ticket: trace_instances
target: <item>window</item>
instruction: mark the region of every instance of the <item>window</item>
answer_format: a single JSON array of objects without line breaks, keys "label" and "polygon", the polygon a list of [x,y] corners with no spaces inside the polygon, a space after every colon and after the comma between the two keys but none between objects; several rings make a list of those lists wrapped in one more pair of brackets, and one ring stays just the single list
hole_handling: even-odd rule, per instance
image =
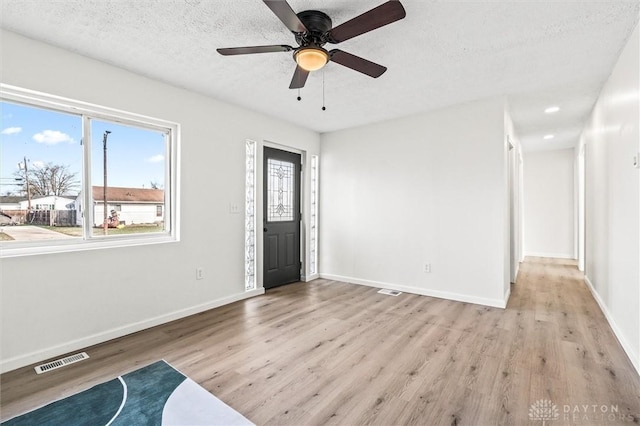
[{"label": "window", "polygon": [[294,207],[294,186],[295,164],[290,162],[273,159],[269,158],[267,162],[269,183],[268,198],[267,220],[270,222],[293,221],[295,216]]},{"label": "window", "polygon": [[255,175],[256,145],[255,141],[247,140],[245,144],[245,245],[245,289],[248,291],[256,288],[255,260],[256,252],[255,232],[256,224],[255,206],[256,190]]},{"label": "window", "polygon": [[311,201],[310,212],[310,236],[309,240],[310,250],[310,254],[309,271],[311,275],[317,273],[317,265],[318,255],[317,251],[318,241],[318,156],[312,156],[311,161],[311,190],[310,197]]},{"label": "window", "polygon": [[6,256],[113,246],[177,241],[176,205],[178,132],[178,124],[33,92],[5,85],[0,85],[0,103],[3,119],[0,131],[0,184],[0,203],[5,196],[19,197],[20,209],[8,211],[1,205],[3,212],[22,225],[40,228],[37,232],[13,232],[7,227],[0,242],[1,256]]}]

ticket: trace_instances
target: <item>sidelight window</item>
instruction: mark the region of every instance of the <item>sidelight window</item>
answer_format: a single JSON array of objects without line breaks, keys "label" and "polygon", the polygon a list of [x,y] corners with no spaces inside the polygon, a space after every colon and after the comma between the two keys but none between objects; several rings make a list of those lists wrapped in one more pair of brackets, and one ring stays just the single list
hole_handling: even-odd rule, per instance
[{"label": "sidelight window", "polygon": [[256,213],[255,209],[256,187],[255,161],[256,159],[256,142],[248,139],[245,144],[245,289],[248,291],[256,288],[256,277],[255,270],[256,264],[255,260],[256,252],[256,237],[255,233],[256,225]]}]

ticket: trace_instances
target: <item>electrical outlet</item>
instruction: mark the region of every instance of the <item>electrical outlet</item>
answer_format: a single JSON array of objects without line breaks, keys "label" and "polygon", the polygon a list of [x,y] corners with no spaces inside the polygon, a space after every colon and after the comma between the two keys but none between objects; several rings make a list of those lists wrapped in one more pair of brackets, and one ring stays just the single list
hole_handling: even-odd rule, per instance
[{"label": "electrical outlet", "polygon": [[230,214],[238,214],[240,213],[240,209],[238,204],[236,203],[230,203],[229,206],[229,210]]},{"label": "electrical outlet", "polygon": [[426,263],[424,266],[424,272],[427,273],[431,273],[431,265],[430,263]]},{"label": "electrical outlet", "polygon": [[202,267],[197,267],[196,270],[196,280],[202,280],[204,277],[204,272]]}]

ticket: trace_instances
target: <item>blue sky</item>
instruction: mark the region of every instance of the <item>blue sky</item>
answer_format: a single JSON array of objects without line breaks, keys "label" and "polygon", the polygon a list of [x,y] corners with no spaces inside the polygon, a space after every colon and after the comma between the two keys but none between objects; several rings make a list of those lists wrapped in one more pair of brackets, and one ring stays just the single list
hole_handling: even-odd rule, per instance
[{"label": "blue sky", "polygon": [[[65,165],[81,179],[82,172],[82,117],[4,102],[0,102],[1,123],[0,130],[0,194],[5,194],[9,191],[17,192],[21,187],[8,185],[14,177],[14,173],[26,155],[29,169],[48,163]],[[109,186],[149,188],[151,180],[164,187],[165,144],[162,133],[92,119],[92,185],[101,186],[103,182],[103,137],[105,130],[111,131],[108,137],[107,147],[108,173],[107,180]]]}]

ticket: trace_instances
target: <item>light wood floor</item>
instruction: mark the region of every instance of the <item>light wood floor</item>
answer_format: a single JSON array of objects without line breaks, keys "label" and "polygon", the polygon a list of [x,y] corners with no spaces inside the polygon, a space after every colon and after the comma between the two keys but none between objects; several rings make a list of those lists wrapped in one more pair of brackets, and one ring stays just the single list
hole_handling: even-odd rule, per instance
[{"label": "light wood floor", "polygon": [[[4,419],[163,358],[258,425],[391,424],[442,425],[540,425],[528,419],[530,405],[541,399],[551,400],[560,410],[560,419],[546,424],[632,424],[640,422],[640,379],[622,350],[573,262],[534,258],[523,263],[506,310],[409,294],[393,297],[376,294],[377,289],[324,280],[294,284],[269,291],[263,295],[86,349],[91,359],[38,376],[28,367],[1,375],[0,416]],[[579,405],[615,406],[619,409],[614,423],[589,410],[567,420],[563,407]]]}]

